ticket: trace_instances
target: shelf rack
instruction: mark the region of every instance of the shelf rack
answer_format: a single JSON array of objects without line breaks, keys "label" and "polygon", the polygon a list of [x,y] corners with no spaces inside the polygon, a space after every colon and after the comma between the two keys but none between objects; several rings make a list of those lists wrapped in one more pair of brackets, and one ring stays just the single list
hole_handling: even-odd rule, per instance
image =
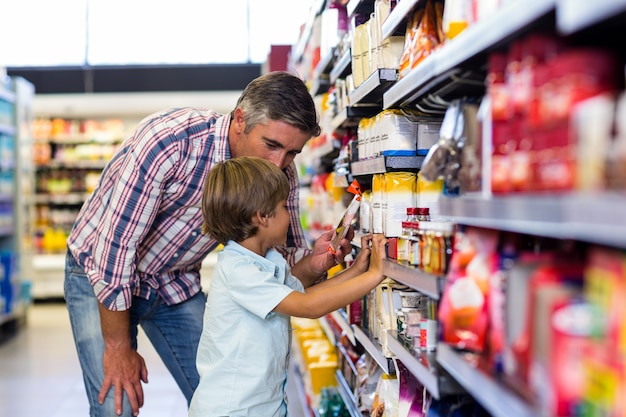
[{"label": "shelf rack", "polygon": [[437,361],[435,352],[428,352],[412,353],[398,340],[396,332],[388,331],[388,342],[389,348],[394,354],[397,360],[401,361],[404,366],[409,370],[434,398],[439,399],[444,395],[463,393],[462,389],[439,365]]},{"label": "shelf rack", "polygon": [[501,382],[478,369],[469,361],[465,359],[462,353],[457,352],[451,347],[444,343],[439,343],[437,347],[437,362],[469,393],[475,398],[495,417],[537,417],[540,413],[515,394]]},{"label": "shelf rack", "polygon": [[617,193],[604,192],[600,193],[563,193],[559,195],[524,194],[498,197],[484,197],[480,195],[466,195],[459,197],[445,197],[440,200],[440,212],[456,223],[468,225],[561,239],[578,240],[621,247],[626,247],[626,219],[623,214],[623,209],[626,205],[626,196]]},{"label": "shelf rack", "polygon": [[[609,37],[620,33],[626,18],[626,0],[529,0],[507,3],[491,16],[474,24],[425,59],[405,76],[380,86],[379,72],[350,94],[352,107],[370,106],[369,110],[403,108],[415,108],[436,114],[438,109],[430,104],[457,98],[482,96],[487,57],[492,52],[506,50],[511,42],[537,30],[551,30],[564,37],[580,36],[582,41],[589,32],[600,33],[601,42],[611,41],[625,53],[624,47]],[[445,197],[440,202],[440,212],[455,223],[562,239],[572,239],[626,248],[626,222],[622,213],[626,203],[626,197],[612,193],[563,193],[548,195],[529,195],[491,196],[467,194],[461,197]],[[445,391],[442,387],[443,381],[433,370],[439,369],[475,398],[495,417],[527,417],[539,415],[537,410],[503,382],[473,365],[471,354],[463,353],[443,343],[438,344],[433,363],[433,355],[426,355],[426,362],[412,354],[395,337],[388,337],[388,349],[434,394],[441,396]],[[444,277],[433,277],[395,261],[386,260],[383,267],[386,275],[434,298],[438,298]],[[383,37],[391,36],[401,30],[411,12],[424,4],[425,0],[403,0],[392,11],[383,25]],[[351,163],[351,174],[364,176],[388,171],[389,159],[378,159]],[[336,62],[330,73],[332,83],[350,73],[350,56],[347,50]],[[358,126],[359,116],[347,110],[333,121],[333,127]],[[371,11],[373,1],[350,0],[347,7],[350,15]],[[354,338],[363,342],[378,356],[378,346],[361,330],[353,328]],[[611,31],[603,35],[604,27],[610,27]],[[377,97],[382,93],[382,103]]]}]

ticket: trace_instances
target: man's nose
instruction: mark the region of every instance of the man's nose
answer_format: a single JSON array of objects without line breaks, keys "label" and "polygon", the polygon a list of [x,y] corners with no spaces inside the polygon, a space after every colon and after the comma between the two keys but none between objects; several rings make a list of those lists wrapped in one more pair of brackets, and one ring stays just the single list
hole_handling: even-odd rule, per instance
[{"label": "man's nose", "polygon": [[271,156],[270,161],[271,162],[278,167],[282,169],[286,168],[289,164],[290,163],[289,156],[286,152],[278,152],[275,154]]}]

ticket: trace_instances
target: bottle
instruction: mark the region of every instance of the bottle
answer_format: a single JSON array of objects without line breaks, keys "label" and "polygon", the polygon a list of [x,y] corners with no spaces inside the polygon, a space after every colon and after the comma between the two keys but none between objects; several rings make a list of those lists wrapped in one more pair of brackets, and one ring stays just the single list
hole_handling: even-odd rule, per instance
[{"label": "bottle", "polygon": [[429,209],[428,207],[418,207],[420,208],[416,208],[416,215],[417,221],[431,221]]},{"label": "bottle", "polygon": [[403,262],[409,262],[412,248],[415,238],[415,231],[417,224],[417,208],[413,207],[406,207],[407,218],[402,223],[402,230],[401,235],[398,240],[397,256],[397,260]]}]

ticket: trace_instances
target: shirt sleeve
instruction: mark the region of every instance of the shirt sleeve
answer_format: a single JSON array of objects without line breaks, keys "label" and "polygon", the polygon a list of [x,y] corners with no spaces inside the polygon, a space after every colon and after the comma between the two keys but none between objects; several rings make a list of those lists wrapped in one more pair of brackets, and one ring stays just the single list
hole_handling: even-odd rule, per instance
[{"label": "shirt sleeve", "polygon": [[178,144],[170,128],[156,119],[138,127],[126,146],[114,159],[115,170],[103,171],[103,181],[115,182],[102,219],[98,219],[98,236],[93,247],[94,270],[87,271],[97,296],[102,304],[112,310],[125,310],[130,306],[134,288],[139,285],[136,270],[137,249],[153,223],[169,180],[176,170],[180,155]]},{"label": "shirt sleeve", "polygon": [[228,278],[230,291],[231,296],[235,302],[262,319],[266,318],[278,304],[294,290],[288,284],[295,285],[293,281],[288,281],[281,283],[272,272],[263,270],[253,263],[241,263],[233,266]]}]

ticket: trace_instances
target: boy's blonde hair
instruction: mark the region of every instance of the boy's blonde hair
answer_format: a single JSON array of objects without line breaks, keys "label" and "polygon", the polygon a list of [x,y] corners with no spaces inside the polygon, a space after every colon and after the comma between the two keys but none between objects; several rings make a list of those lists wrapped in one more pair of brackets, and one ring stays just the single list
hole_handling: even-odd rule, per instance
[{"label": "boy's blonde hair", "polygon": [[256,234],[257,228],[251,221],[258,211],[263,216],[272,216],[278,203],[287,199],[290,189],[286,175],[282,170],[270,162],[262,158],[245,156],[231,159],[217,164],[209,171],[203,188],[202,209],[204,220],[202,231],[225,245],[230,239],[239,242]]}]

